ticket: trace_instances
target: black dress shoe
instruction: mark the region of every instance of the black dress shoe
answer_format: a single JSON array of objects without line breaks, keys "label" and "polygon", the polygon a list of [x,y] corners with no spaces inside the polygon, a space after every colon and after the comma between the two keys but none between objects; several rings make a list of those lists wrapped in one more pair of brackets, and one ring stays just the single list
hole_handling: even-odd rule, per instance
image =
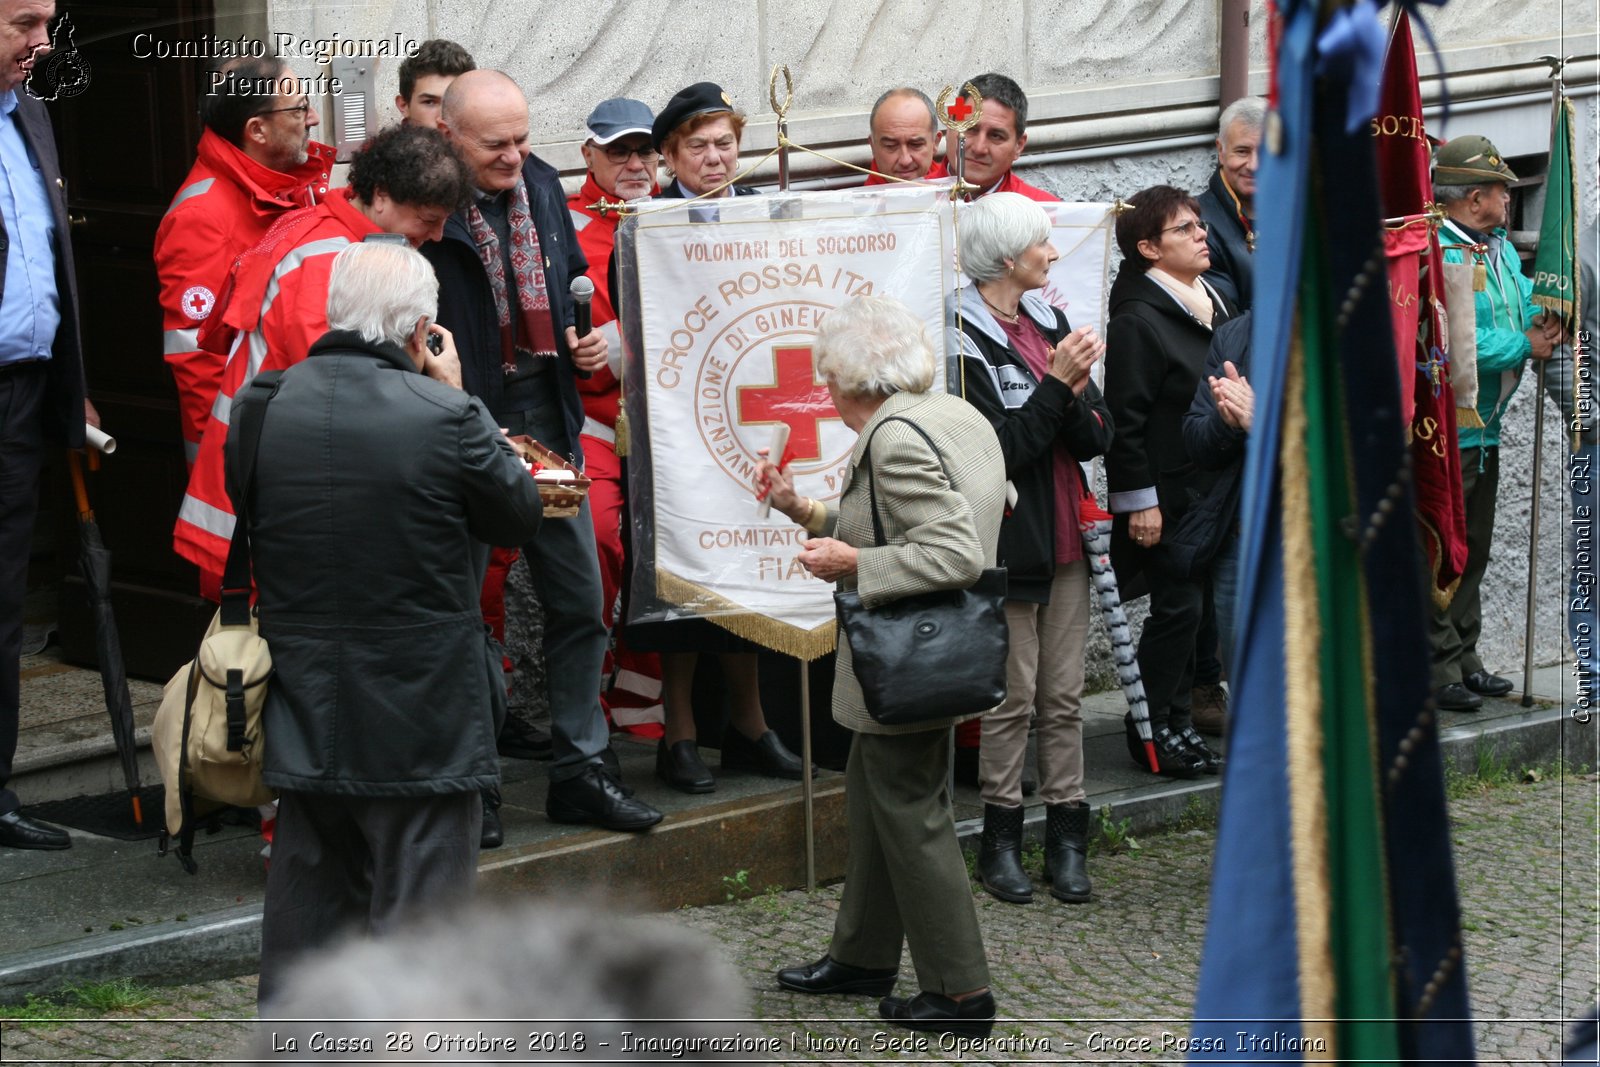
[{"label": "black dress shoe", "polygon": [[701,758],[695,741],[687,739],[668,746],[663,738],[658,744],[656,756],[656,773],[660,779],[673,788],[692,794],[703,794],[713,792],[716,787],[716,782]]},{"label": "black dress shoe", "polygon": [[1493,674],[1481,669],[1466,676],[1463,680],[1465,687],[1473,693],[1488,697],[1503,697],[1513,690],[1514,684],[1508,679]]},{"label": "black dress shoe", "polygon": [[1436,689],[1433,694],[1436,707],[1442,710],[1453,711],[1471,711],[1480,709],[1482,705],[1482,698],[1471,691],[1463,683],[1450,683]]},{"label": "black dress shoe", "polygon": [[816,995],[841,994],[860,994],[885,997],[893,990],[898,976],[898,968],[863,968],[838,962],[828,955],[812,964],[779,970],[776,976],[779,987],[790,991]]},{"label": "black dress shoe", "polygon": [[1190,724],[1177,733],[1179,737],[1193,754],[1200,758],[1204,774],[1219,775],[1226,761],[1222,755],[1212,750],[1194,726]]},{"label": "black dress shoe", "polygon": [[66,831],[32,820],[22,815],[20,811],[12,811],[0,816],[0,847],[37,850],[62,850],[71,847],[71,840]]},{"label": "black dress shoe", "polygon": [[548,732],[508,714],[497,738],[497,750],[500,755],[512,758],[546,760],[553,759],[553,740]]},{"label": "black dress shoe", "polygon": [[725,769],[750,770],[772,777],[799,780],[804,776],[800,759],[785,746],[774,730],[767,730],[755,741],[748,740],[734,727],[725,732],[721,752],[721,766]]},{"label": "black dress shoe", "polygon": [[661,821],[663,814],[644,802],[626,796],[614,780],[598,765],[589,765],[576,777],[558,782],[551,782],[547,796],[547,815],[552,821],[560,823],[593,825],[616,831],[643,831]]},{"label": "black dress shoe", "polygon": [[968,1037],[985,1038],[990,1035],[996,1016],[996,1003],[989,991],[957,1001],[940,994],[924,991],[913,998],[885,997],[880,1004],[880,1017],[913,1030],[936,1032]]},{"label": "black dress shoe", "polygon": [[502,846],[504,838],[502,823],[499,814],[501,799],[498,789],[481,789],[482,809],[482,823],[480,835],[480,850],[493,849]]}]

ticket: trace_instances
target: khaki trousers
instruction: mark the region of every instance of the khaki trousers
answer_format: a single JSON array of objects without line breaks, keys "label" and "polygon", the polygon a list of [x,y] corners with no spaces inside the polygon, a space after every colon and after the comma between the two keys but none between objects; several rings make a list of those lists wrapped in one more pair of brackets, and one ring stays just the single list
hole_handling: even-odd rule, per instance
[{"label": "khaki trousers", "polygon": [[1057,566],[1047,604],[1009,599],[1005,605],[1010,634],[1006,701],[983,718],[979,768],[984,803],[1016,808],[1022,803],[1021,780],[1030,720],[1037,713],[1040,797],[1047,805],[1085,801],[1081,706],[1091,594],[1087,562],[1082,560]]}]

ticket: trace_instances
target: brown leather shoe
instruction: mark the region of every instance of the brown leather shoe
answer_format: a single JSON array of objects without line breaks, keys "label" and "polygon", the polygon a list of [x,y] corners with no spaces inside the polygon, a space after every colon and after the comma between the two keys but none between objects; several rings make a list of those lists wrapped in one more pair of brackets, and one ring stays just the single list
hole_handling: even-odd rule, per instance
[{"label": "brown leather shoe", "polygon": [[1229,703],[1228,692],[1221,683],[1212,683],[1195,687],[1191,690],[1192,724],[1199,732],[1214,736],[1221,736],[1225,733]]}]

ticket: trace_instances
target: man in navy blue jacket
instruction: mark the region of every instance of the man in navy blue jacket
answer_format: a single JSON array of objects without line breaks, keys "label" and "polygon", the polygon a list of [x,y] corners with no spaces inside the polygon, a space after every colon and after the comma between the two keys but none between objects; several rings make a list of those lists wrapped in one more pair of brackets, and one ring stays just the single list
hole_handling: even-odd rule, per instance
[{"label": "man in navy blue jacket", "polygon": [[[439,323],[455,334],[465,390],[481,398],[497,421],[512,434],[526,434],[581,465],[582,407],[574,379],[605,366],[607,343],[599,331],[578,337],[569,290],[571,280],[587,271],[555,169],[530,154],[527,101],[514,82],[501,71],[477,70],[460,75],[445,94],[439,128],[456,144],[474,174],[478,192],[473,203],[447,220],[443,240],[423,247],[440,280]],[[601,762],[609,736],[599,700],[599,683],[607,639],[591,517],[586,501],[576,517],[551,521],[524,548],[546,618],[544,650],[554,750],[546,812],[553,821],[590,824],[621,831],[645,830],[661,820],[660,812],[629,795]]]}]

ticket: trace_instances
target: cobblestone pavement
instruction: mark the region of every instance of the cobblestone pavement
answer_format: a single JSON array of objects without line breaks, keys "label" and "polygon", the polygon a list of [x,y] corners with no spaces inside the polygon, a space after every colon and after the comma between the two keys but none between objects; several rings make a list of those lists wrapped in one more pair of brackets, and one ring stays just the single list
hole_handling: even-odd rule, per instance
[{"label": "cobblestone pavement", "polygon": [[[1105,1039],[1151,1037],[1185,1033],[1204,934],[1213,833],[1191,829],[1145,840],[1137,850],[1090,857],[1096,900],[1082,907],[1059,904],[1041,890],[1031,906],[1007,905],[975,892],[1002,1016],[994,1039],[1010,1043],[984,1051],[962,1048],[883,1048],[881,1038],[915,1041],[916,1037],[880,1027],[872,998],[809,998],[776,991],[770,978],[775,967],[815,959],[825,950],[839,898],[838,886],[817,893],[762,891],[730,905],[682,910],[666,918],[716,937],[747,981],[752,1021],[739,1024],[741,1034],[773,1040],[785,1051],[756,1060],[828,1063],[868,1059],[1005,1063],[1086,1060],[1132,1062]],[[1590,774],[1468,792],[1450,802],[1479,1056],[1482,1063],[1550,1062],[1558,1057],[1566,1020],[1585,1012],[1600,988],[1600,888],[1597,884],[1597,777]],[[0,1037],[0,1059],[7,1063],[203,1059],[233,1057],[250,1032],[253,1013],[255,979],[243,978],[155,990],[160,1002],[93,1021],[6,1023]],[[1145,1062],[1177,1061],[1181,1055],[1145,1055]],[[1039,858],[1028,863],[1037,877]]]}]

